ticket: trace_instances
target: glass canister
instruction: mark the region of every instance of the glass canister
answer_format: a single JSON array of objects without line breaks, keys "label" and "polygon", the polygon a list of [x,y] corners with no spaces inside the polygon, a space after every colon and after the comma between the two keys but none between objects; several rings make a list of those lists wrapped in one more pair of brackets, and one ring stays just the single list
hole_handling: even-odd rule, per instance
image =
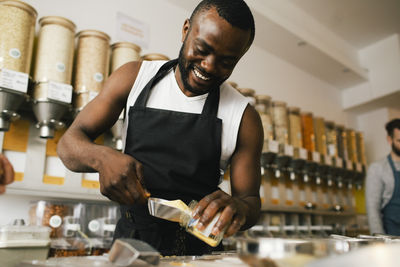
[{"label": "glass canister", "polygon": [[39,100],[45,100],[47,97],[48,82],[51,81],[66,84],[71,84],[74,50],[74,46],[75,24],[66,18],[54,16],[46,16],[48,17],[43,17],[38,21],[41,27],[39,32],[34,71],[34,75],[33,77],[36,83],[33,94],[34,99]]},{"label": "glass canister", "polygon": [[343,125],[338,125],[334,128],[336,129],[337,145],[337,152],[339,157],[345,160],[349,159],[348,158],[347,147],[347,135],[345,129]]},{"label": "glass canister", "polygon": [[334,157],[338,156],[337,147],[337,133],[335,127],[335,125],[333,121],[326,121],[325,124],[326,139],[327,147],[327,151],[329,156],[334,156]]},{"label": "glass canister", "polygon": [[140,55],[141,47],[133,43],[127,42],[116,42],[118,43],[114,43],[111,47],[111,72],[115,71],[118,68],[127,62],[140,60]]},{"label": "glass canister", "polygon": [[9,0],[0,1],[0,69],[4,68],[15,71],[29,74],[30,70],[35,32],[35,28],[37,13],[33,7],[21,1]]},{"label": "glass canister", "polygon": [[303,147],[302,129],[301,125],[300,108],[296,107],[290,107],[288,108],[289,126],[289,135],[290,145],[291,145],[296,148],[300,148]]},{"label": "glass canister", "polygon": [[363,134],[362,132],[356,132],[357,153],[358,162],[364,165],[366,165],[366,159],[365,144]]},{"label": "glass canister", "polygon": [[302,126],[302,128],[303,148],[307,149],[307,150],[312,152],[315,151],[315,136],[314,132],[313,115],[311,112],[304,112],[300,114]]},{"label": "glass canister", "polygon": [[250,105],[254,106],[256,105],[255,90],[254,90],[250,88],[237,88],[238,91],[244,96],[248,99]]},{"label": "glass canister", "polygon": [[325,132],[325,123],[323,118],[321,117],[315,117],[314,120],[315,135],[316,145],[316,151],[320,153],[322,155],[326,155],[327,153],[326,133]]},{"label": "glass canister", "polygon": [[256,101],[256,105],[255,108],[258,112],[260,116],[262,122],[264,134],[264,140],[273,140],[274,138],[273,127],[271,115],[271,97],[267,95],[256,95],[255,97]]},{"label": "glass canister", "polygon": [[163,54],[157,53],[149,53],[144,55],[140,58],[143,60],[149,61],[162,60],[169,60],[171,59],[167,56]]},{"label": "glass canister", "polygon": [[282,144],[289,144],[288,122],[287,105],[285,102],[279,101],[273,101],[272,104],[272,113],[274,129],[274,134],[276,141],[277,141]]},{"label": "glass canister", "polygon": [[348,158],[350,160],[355,163],[359,162],[358,161],[357,156],[357,149],[356,134],[354,130],[352,129],[346,129],[347,140]]},{"label": "glass canister", "polygon": [[107,34],[96,30],[84,30],[77,34],[78,41],[77,48],[75,66],[74,89],[75,95],[74,107],[79,111],[96,96],[100,91],[109,72],[109,68],[110,48],[109,44],[110,38]]}]

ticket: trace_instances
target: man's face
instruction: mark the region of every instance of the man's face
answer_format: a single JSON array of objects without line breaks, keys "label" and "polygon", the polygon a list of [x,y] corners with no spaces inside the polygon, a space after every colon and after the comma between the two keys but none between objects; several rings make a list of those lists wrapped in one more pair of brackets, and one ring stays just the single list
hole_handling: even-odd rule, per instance
[{"label": "man's face", "polygon": [[393,132],[393,136],[391,138],[389,135],[388,139],[389,143],[392,147],[392,151],[398,156],[400,157],[400,129],[396,129],[396,127]]},{"label": "man's face", "polygon": [[231,74],[235,66],[239,60],[247,50],[250,36],[250,30],[246,31],[233,26],[219,16],[215,8],[202,12],[196,15],[191,22],[185,21],[182,38],[183,44],[180,51],[178,64],[177,77],[178,84],[185,94],[189,96],[199,95],[207,93],[211,90],[220,86]]}]

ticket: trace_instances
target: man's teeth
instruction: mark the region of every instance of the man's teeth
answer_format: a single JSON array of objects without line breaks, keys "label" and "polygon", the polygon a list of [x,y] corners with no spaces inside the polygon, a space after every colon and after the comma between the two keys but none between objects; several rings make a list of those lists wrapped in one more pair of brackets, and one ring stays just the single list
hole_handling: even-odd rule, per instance
[{"label": "man's teeth", "polygon": [[210,79],[209,77],[206,77],[201,74],[197,69],[194,69],[195,76],[203,80],[207,80],[206,81]]}]

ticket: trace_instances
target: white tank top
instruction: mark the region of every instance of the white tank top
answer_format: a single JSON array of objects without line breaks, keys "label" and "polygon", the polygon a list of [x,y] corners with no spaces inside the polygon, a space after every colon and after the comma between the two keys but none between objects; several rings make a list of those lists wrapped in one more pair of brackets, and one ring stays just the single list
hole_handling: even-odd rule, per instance
[{"label": "white tank top", "polygon": [[[225,170],[235,149],[240,124],[243,113],[249,101],[235,89],[227,83],[223,83],[220,88],[220,94],[219,107],[217,117],[222,120],[221,160],[220,163],[220,169]],[[183,112],[199,114],[201,113],[208,94],[191,97],[186,96],[180,89],[175,78],[174,71],[171,69],[168,74],[155,85],[151,92],[146,106],[153,108]],[[127,100],[126,111],[134,104],[141,91],[149,81],[154,76],[165,61],[143,61],[135,82],[130,92]],[[129,118],[128,112],[125,112],[125,121],[122,136],[123,143],[125,149],[125,140]]]}]

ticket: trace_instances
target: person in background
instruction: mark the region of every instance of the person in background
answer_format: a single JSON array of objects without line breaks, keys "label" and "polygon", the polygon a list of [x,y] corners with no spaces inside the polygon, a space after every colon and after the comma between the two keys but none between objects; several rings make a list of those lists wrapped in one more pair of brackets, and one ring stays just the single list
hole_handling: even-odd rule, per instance
[{"label": "person in background", "polygon": [[6,157],[2,154],[0,154],[0,194],[3,194],[5,191],[6,190],[6,186],[14,181],[14,170],[12,165]]},{"label": "person in background", "polygon": [[[255,34],[254,17],[244,0],[204,0],[199,3],[189,19],[185,20],[182,29],[182,44],[178,58],[167,62],[159,61],[130,62],[122,66],[109,77],[99,95],[86,105],[59,141],[58,154],[67,168],[79,172],[99,172],[101,193],[121,205],[121,217],[115,231],[114,238],[135,238],[145,241],[165,255],[198,255],[211,253],[215,249],[186,232],[178,223],[160,219],[150,215],[146,203],[146,190],[154,197],[171,200],[180,199],[188,204],[192,200],[200,201],[195,209],[195,219],[199,218],[198,228],[203,231],[217,213],[222,212],[212,232],[215,236],[226,229],[225,236],[231,236],[239,230],[246,230],[257,222],[261,205],[259,193],[261,176],[260,169],[260,159],[263,142],[263,130],[259,115],[243,96],[225,81],[230,77],[236,65],[252,44]],[[109,147],[98,145],[93,142],[99,135],[111,128],[125,107],[124,154]],[[225,170],[230,165],[231,196],[218,188],[221,178],[221,169]]]},{"label": "person in background", "polygon": [[371,234],[372,233],[377,233],[400,236],[400,119],[394,119],[386,124],[387,140],[391,148],[390,154],[382,160],[372,163],[368,169],[366,181],[366,203],[368,219]]}]

